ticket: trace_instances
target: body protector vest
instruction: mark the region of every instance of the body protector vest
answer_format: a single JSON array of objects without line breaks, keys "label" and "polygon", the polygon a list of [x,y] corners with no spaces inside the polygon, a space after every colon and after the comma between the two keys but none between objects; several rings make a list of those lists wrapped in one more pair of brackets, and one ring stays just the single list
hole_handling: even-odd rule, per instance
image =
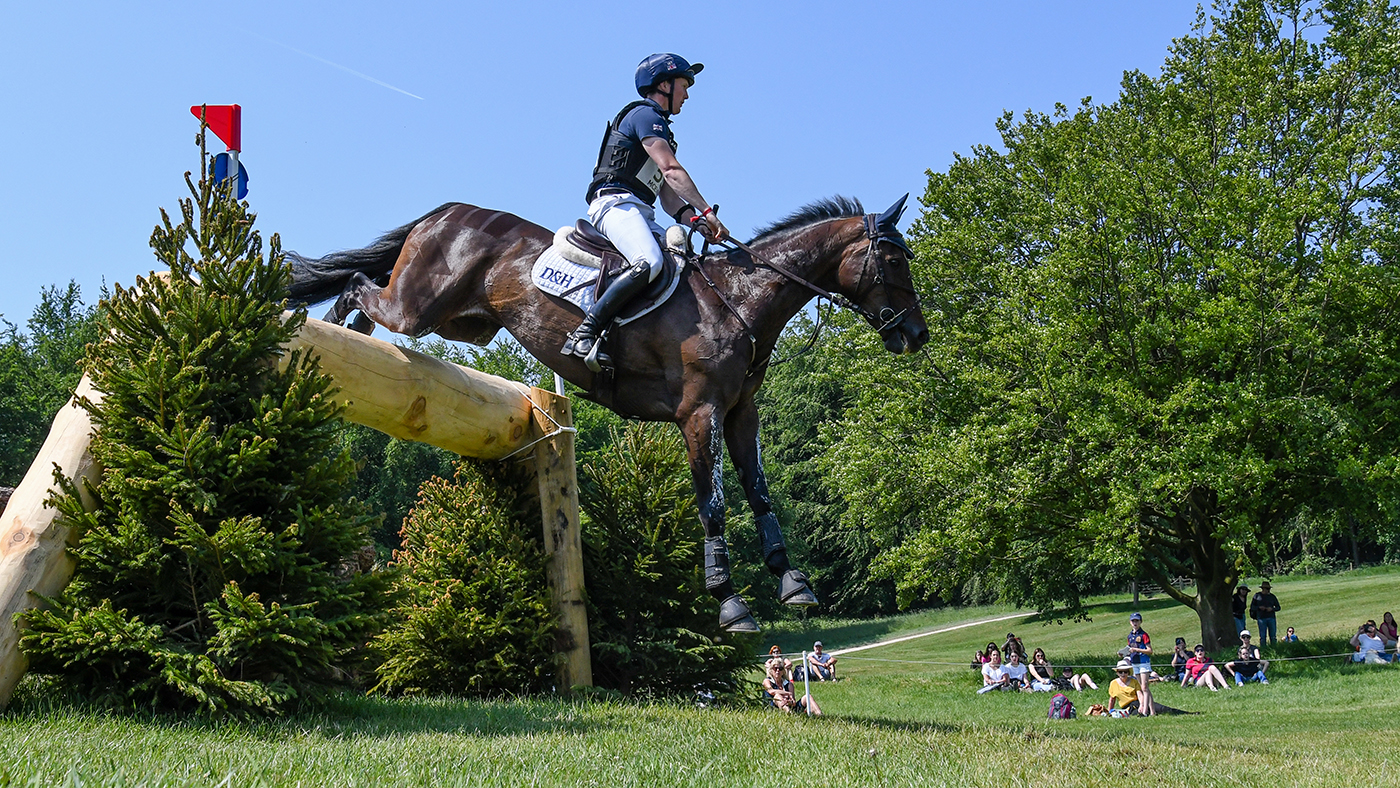
[{"label": "body protector vest", "polygon": [[[627,104],[608,125],[600,147],[599,156],[586,197],[587,202],[592,202],[599,190],[610,187],[626,189],[647,204],[654,205],[665,178],[643,147],[641,139],[621,132],[620,128],[628,114],[645,105],[657,106],[651,100],[641,100]],[[664,138],[674,152],[677,148],[668,120],[663,116]]]}]

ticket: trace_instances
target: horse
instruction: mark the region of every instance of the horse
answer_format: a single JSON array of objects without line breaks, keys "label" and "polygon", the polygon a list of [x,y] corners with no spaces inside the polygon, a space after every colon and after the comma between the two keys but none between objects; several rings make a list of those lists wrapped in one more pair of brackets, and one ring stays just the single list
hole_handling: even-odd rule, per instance
[{"label": "horse", "polygon": [[907,194],[881,215],[866,214],[858,201],[841,197],[819,200],[760,230],[750,242],[691,258],[674,293],[661,307],[625,326],[614,326],[606,340],[613,367],[595,373],[579,358],[558,353],[565,337],[582,319],[576,307],[533,286],[531,265],[553,242],[552,232],[510,213],[452,202],[388,233],[368,247],[309,258],[288,252],[293,271],[290,300],[308,305],[336,298],[325,320],[339,324],[358,311],[351,327],[367,333],[377,324],[414,338],[434,333],[445,339],[486,345],[503,327],[531,354],[598,403],[629,419],[676,423],[683,435],[703,528],[706,589],[720,602],[720,626],[730,632],[759,632],[745,601],[735,593],[730,575],[722,484],[723,440],[757,524],[765,563],[779,579],[779,599],[787,605],[817,605],[805,574],[791,566],[762,467],[758,413],[754,401],[783,328],[814,296],[826,296],[856,311],[879,333],[887,350],[897,354],[916,352],[930,337],[908,267],[912,256],[897,227]]}]

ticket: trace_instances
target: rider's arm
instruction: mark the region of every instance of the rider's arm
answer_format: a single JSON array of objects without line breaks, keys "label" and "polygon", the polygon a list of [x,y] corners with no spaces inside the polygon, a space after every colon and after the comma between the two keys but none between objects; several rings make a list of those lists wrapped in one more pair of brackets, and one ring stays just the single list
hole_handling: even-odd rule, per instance
[{"label": "rider's arm", "polygon": [[644,148],[652,160],[659,168],[665,180],[664,193],[668,187],[680,199],[691,205],[704,216],[714,236],[721,239],[727,236],[727,231],[712,211],[710,205],[701,195],[688,173],[676,158],[668,143],[660,137],[647,137],[642,140]]},{"label": "rider's arm", "polygon": [[[694,215],[698,215],[701,209],[696,209],[678,196],[668,183],[663,183],[659,195],[662,208],[666,214],[672,216],[680,224],[687,225],[690,218]],[[685,210],[683,214],[677,215],[681,210]]]}]

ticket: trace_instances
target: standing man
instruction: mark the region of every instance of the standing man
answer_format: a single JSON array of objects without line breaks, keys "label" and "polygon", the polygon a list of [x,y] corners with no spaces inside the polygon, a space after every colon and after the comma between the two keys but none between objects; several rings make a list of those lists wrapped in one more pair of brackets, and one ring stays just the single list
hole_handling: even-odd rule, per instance
[{"label": "standing man", "polygon": [[643,290],[662,270],[663,257],[657,237],[665,234],[654,218],[654,206],[659,197],[663,209],[678,222],[689,224],[702,220],[706,237],[715,242],[729,236],[710,204],[703,198],[688,173],[675,158],[676,144],[671,129],[671,116],[679,114],[704,64],[692,64],[676,54],[658,53],[644,59],[635,72],[635,87],[642,99],[625,105],[608,126],[587,193],[589,220],[610,240],[629,264],[597,299],[578,328],[567,337],[560,353],[583,358],[595,372],[612,361],[597,351],[598,338],[629,299]]},{"label": "standing man", "polygon": [[1256,620],[1256,628],[1259,632],[1261,645],[1267,642],[1271,645],[1276,645],[1277,640],[1276,621],[1276,614],[1281,608],[1277,598],[1270,592],[1271,584],[1267,580],[1261,583],[1261,590],[1254,595],[1251,605],[1250,616]]},{"label": "standing man", "polygon": [[1248,602],[1248,594],[1250,590],[1248,586],[1241,585],[1236,590],[1235,595],[1231,598],[1232,613],[1236,632],[1246,629],[1246,623],[1245,619]]}]

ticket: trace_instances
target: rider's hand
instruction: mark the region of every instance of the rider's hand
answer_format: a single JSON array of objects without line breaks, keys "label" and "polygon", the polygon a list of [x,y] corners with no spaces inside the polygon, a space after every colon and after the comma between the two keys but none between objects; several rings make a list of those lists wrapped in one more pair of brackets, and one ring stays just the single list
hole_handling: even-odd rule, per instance
[{"label": "rider's hand", "polygon": [[721,242],[728,238],[728,231],[713,211],[704,215],[703,219],[705,223],[705,234],[708,240],[712,242]]}]

